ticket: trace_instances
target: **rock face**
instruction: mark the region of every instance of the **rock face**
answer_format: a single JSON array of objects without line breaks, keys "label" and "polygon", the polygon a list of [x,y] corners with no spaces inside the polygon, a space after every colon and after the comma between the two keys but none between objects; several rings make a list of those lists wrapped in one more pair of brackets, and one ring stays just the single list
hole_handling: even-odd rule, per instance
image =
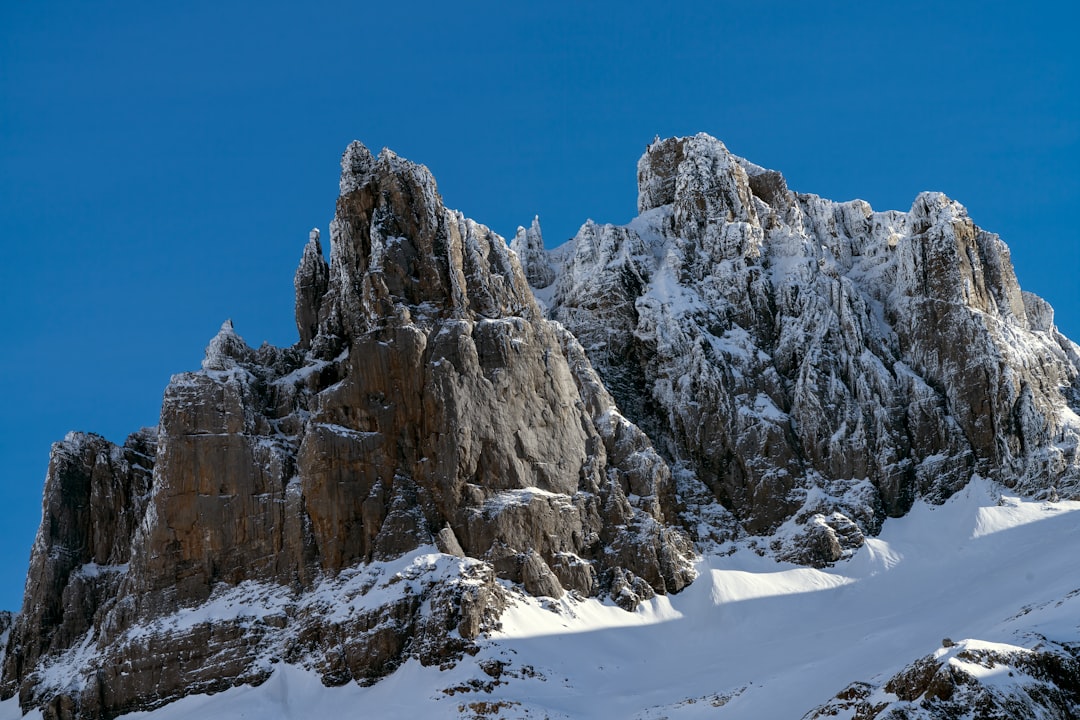
[{"label": "rock face", "polygon": [[6,649],[11,627],[13,620],[12,612],[7,611],[0,611],[0,667],[2,667],[6,654]]},{"label": "rock face", "polygon": [[329,279],[329,267],[323,255],[319,230],[313,229],[310,234],[308,243],[304,249],[301,261],[294,278],[294,285],[296,296],[296,322],[300,338],[299,347],[306,350],[317,333],[319,316],[322,300],[328,289]]},{"label": "rock face", "polygon": [[903,515],[917,496],[943,500],[977,473],[1033,495],[1076,497],[1080,492],[1080,351],[1056,330],[1046,301],[1020,290],[1002,240],[974,225],[962,206],[938,193],[921,193],[909,212],[874,212],[864,201],[837,203],[790,191],[781,175],[736,157],[713,137],[699,136],[654,141],[638,164],[640,216],[626,226],[585,224],[569,244],[549,253],[548,262],[560,266],[554,292],[547,292],[549,312],[577,337],[622,411],[649,434],[681,480],[680,495],[691,517],[709,509],[713,499],[735,514],[727,533],[778,534],[770,543],[785,557],[815,565],[836,560],[877,530],[884,517]]},{"label": "rock face", "polygon": [[95,611],[105,600],[115,595],[131,560],[132,540],[144,513],[154,465],[156,433],[151,429],[132,434],[121,448],[96,435],[72,433],[52,448],[44,494],[42,520],[32,553],[23,608],[11,630],[3,671],[4,678],[18,678],[31,672],[43,657],[61,652],[79,642],[93,626]]},{"label": "rock face", "polygon": [[346,150],[328,265],[313,232],[294,280],[299,343],[291,348],[249,348],[228,321],[208,345],[202,371],[174,376],[165,394],[159,428],[133,435],[122,449],[94,436],[74,435],[54,447],[24,605],[11,633],[0,689],[5,697],[18,693],[23,708],[44,707],[48,717],[106,717],[162,704],[181,695],[262,681],[278,661],[301,663],[319,670],[328,684],[377,679],[411,656],[426,664],[453,661],[480,633],[496,625],[507,591],[498,578],[540,595],[608,595],[628,609],[656,593],[677,592],[693,579],[690,540],[664,521],[675,505],[671,472],[642,431],[622,417],[573,336],[541,315],[516,257],[499,236],[443,206],[428,170],[384,151],[377,158],[357,142]]}]

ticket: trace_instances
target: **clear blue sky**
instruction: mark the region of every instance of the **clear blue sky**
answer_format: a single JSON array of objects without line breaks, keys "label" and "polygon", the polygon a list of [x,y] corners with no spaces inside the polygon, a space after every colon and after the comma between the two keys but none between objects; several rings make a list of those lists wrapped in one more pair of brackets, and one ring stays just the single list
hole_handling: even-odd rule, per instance
[{"label": "clear blue sky", "polygon": [[0,486],[7,508],[0,530],[0,608],[18,608],[51,443],[73,429],[98,432],[117,442],[142,425],[155,425],[162,391],[172,373],[197,368],[206,342],[229,316],[249,344],[294,342],[292,275],[310,227],[327,228],[335,202],[339,154],[353,138],[429,165],[448,204],[506,235],[539,213],[549,246],[565,241],[585,219],[624,223],[635,213],[635,162],[652,137],[706,131],[724,140],[734,152],[785,173],[791,188],[836,199],[865,198],[877,209],[907,209],[919,190],[941,190],[965,204],[977,223],[1008,241],[1022,286],[1051,300],[1065,333],[1080,339],[1078,212],[1080,208],[1080,71],[1076,4],[799,2],[577,3],[439,3],[23,2],[0,4],[0,297],[2,304]]}]

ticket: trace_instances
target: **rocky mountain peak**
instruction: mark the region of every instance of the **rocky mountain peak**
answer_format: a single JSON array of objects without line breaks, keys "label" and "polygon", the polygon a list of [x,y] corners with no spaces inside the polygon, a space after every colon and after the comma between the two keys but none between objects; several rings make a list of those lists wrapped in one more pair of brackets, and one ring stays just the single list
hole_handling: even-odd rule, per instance
[{"label": "rocky mountain peak", "polygon": [[[24,608],[11,631],[0,692],[59,717],[104,717],[155,706],[188,693],[262,681],[282,659],[314,669],[330,684],[377,679],[411,657],[425,664],[455,662],[497,619],[513,594],[607,596],[628,610],[658,593],[678,592],[694,578],[690,540],[667,519],[676,513],[671,471],[641,430],[621,416],[574,337],[542,316],[516,256],[499,235],[445,207],[429,171],[386,150],[376,157],[354,142],[342,158],[341,192],[330,231],[330,263],[324,261],[318,232],[310,234],[294,279],[299,344],[291,348],[249,348],[228,320],[208,345],[202,371],[175,375],[165,393],[159,429],[118,448],[101,439],[72,441],[55,449]],[[190,611],[212,601],[243,609],[225,619],[190,621]],[[538,222],[528,242],[542,247]],[[65,672],[42,673],[44,666],[64,666]]]},{"label": "rocky mountain peak", "polygon": [[[916,198],[908,215],[911,233],[920,240],[901,249],[905,262],[911,262],[918,287],[908,288],[909,294],[916,295],[920,290],[936,298],[948,299],[1027,330],[1028,324],[1021,291],[1013,270],[1008,248],[998,237],[975,226],[965,207],[941,193],[925,191]],[[920,257],[908,257],[904,250],[920,252]]]},{"label": "rocky mountain peak", "polygon": [[650,145],[638,163],[638,208],[641,215],[653,209],[669,205],[673,208],[674,219],[685,238],[707,244],[719,238],[706,237],[707,230],[728,223],[756,223],[757,219],[748,175],[738,161],[719,140],[702,133],[691,137],[659,140]]},{"label": "rocky mountain peak", "polygon": [[375,325],[421,323],[429,324],[440,317],[495,318],[507,315],[534,316],[538,311],[519,264],[511,262],[506,242],[492,231],[444,207],[434,179],[426,167],[409,162],[386,149],[375,159],[361,144],[352,143],[342,159],[342,192],[331,228],[330,279],[326,305],[320,312],[320,333],[328,338],[357,336]]},{"label": "rocky mountain peak", "polygon": [[[10,628],[0,676],[0,694],[54,718],[103,718],[156,707],[187,694],[261,683],[283,662],[313,670],[327,685],[374,682],[409,660],[445,669],[474,652],[515,601],[571,609],[583,598],[605,598],[630,611],[654,596],[679,592],[695,579],[695,547],[726,553],[736,548],[821,567],[850,557],[890,516],[904,515],[919,498],[939,503],[978,476],[1041,498],[1080,497],[1080,348],[1057,332],[1049,304],[1019,288],[1003,241],[975,225],[961,205],[938,193],[920,194],[909,211],[876,212],[865,201],[836,202],[790,190],[781,174],[735,156],[717,139],[701,135],[654,141],[638,163],[640,217],[623,226],[586,222],[568,246],[545,251],[538,218],[508,244],[489,229],[446,207],[428,168],[354,142],[345,150],[327,263],[317,229],[310,233],[293,280],[299,341],[294,347],[249,347],[227,320],[210,342],[200,371],[175,374],[164,394],[159,426],[133,434],[122,446],[78,432],[53,447],[22,610]],[[1009,667],[1050,667],[1009,654],[993,660]],[[839,704],[877,692],[861,685]],[[939,673],[924,661],[913,674]]]},{"label": "rocky mountain peak", "polygon": [[862,200],[838,203],[790,190],[781,174],[732,155],[719,140],[701,135],[655,140],[638,163],[640,217],[625,226],[586,224],[570,244],[550,255],[562,265],[548,311],[578,337],[621,408],[649,433],[685,480],[682,497],[713,498],[738,518],[738,532],[780,533],[780,555],[803,560],[838,558],[876,529],[885,515],[902,515],[916,497],[945,498],[978,473],[1037,493],[1080,492],[1077,346],[1055,331],[1047,304],[1020,291],[1004,242],[973,224],[963,206],[939,193],[919,194],[909,212],[876,212]]},{"label": "rocky mountain peak", "polygon": [[253,351],[235,331],[232,320],[228,318],[222,325],[218,332],[208,345],[205,352],[205,357],[202,362],[202,369],[209,371],[224,371],[237,367],[238,363],[250,362],[253,358]]},{"label": "rocky mountain peak", "polygon": [[556,274],[549,261],[545,248],[538,215],[536,216],[528,229],[519,226],[513,239],[510,244],[510,248],[517,256],[525,273],[526,279],[530,286],[536,289],[544,289],[550,286],[554,281]]},{"label": "rocky mountain peak", "polygon": [[367,147],[359,141],[354,141],[347,146],[341,160],[341,173],[339,183],[340,194],[344,195],[351,192],[364,183],[375,163],[375,158]]}]

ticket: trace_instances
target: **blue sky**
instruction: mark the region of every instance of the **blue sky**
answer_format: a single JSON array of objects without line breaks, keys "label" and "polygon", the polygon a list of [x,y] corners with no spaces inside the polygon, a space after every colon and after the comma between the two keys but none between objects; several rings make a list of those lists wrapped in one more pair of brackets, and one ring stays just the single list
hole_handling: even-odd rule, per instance
[{"label": "blue sky", "polygon": [[583,221],[626,222],[635,213],[635,161],[653,137],[709,131],[738,154],[784,173],[793,189],[840,200],[861,197],[878,209],[908,209],[919,190],[942,190],[966,205],[976,223],[1006,239],[1022,286],[1051,300],[1065,334],[1080,339],[1080,246],[1076,215],[1080,205],[1080,67],[1076,4],[795,2],[621,3],[234,3],[41,2],[0,4],[0,294],[2,312],[0,487],[8,509],[0,531],[0,608],[18,608],[51,443],[73,429],[98,432],[117,442],[141,426],[154,425],[169,374],[197,368],[207,341],[230,316],[249,344],[294,342],[292,275],[310,227],[326,228],[333,213],[340,153],[353,138],[429,165],[448,204],[507,235],[539,213],[549,246],[565,241]]}]

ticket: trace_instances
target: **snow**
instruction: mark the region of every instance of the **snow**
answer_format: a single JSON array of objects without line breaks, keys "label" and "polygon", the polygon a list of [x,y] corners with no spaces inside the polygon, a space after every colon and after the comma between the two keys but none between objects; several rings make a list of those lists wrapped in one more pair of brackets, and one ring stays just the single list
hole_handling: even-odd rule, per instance
[{"label": "snow", "polygon": [[[296,385],[307,381],[308,378],[331,366],[331,362],[324,360],[313,360],[301,367],[273,381],[273,385],[287,386]],[[340,358],[334,362],[341,362],[345,358]]]},{"label": "snow", "polygon": [[1044,518],[1054,516],[1063,511],[1061,505],[1068,506],[1072,503],[1061,503],[1057,504],[1024,502],[1019,498],[1002,495],[996,506],[990,507],[979,507],[973,537],[976,538],[1008,530],[1012,528],[1036,522]]},{"label": "snow", "polygon": [[314,609],[331,621],[344,621],[353,613],[375,609],[393,602],[407,593],[418,593],[422,582],[450,581],[460,576],[462,569],[479,561],[440,554],[431,546],[423,546],[417,550],[391,561],[375,562],[347,569],[335,577],[322,579],[313,590],[298,597],[287,587],[271,583],[249,581],[230,587],[225,587],[203,603],[194,607],[183,608],[146,626],[138,626],[128,633],[133,638],[163,632],[180,633],[206,623],[237,621],[251,621],[283,614],[287,608]]},{"label": "snow", "polygon": [[[1033,623],[1059,641],[1079,638],[1080,601],[1074,596],[1057,606],[1074,588],[1080,567],[1075,549],[1080,538],[1080,503],[1039,503],[1008,499],[999,506],[996,487],[976,479],[944,507],[918,503],[908,517],[888,521],[880,538],[868,542],[851,560],[824,571],[781,564],[744,550],[727,557],[708,557],[701,561],[699,579],[681,595],[654,600],[637,613],[638,627],[625,620],[608,626],[600,613],[560,620],[576,631],[520,637],[512,631],[500,642],[550,676],[569,677],[572,697],[565,697],[568,688],[538,687],[530,698],[520,686],[499,694],[556,716],[555,710],[571,717],[728,717],[797,718],[854,680],[882,680],[917,658],[933,652],[946,636],[1022,645]],[[1046,607],[1009,619],[1036,598]],[[538,608],[537,623],[555,623]],[[986,516],[995,518],[994,532],[987,533]],[[520,626],[524,611],[518,608],[515,623]]]},{"label": "snow", "polygon": [[811,568],[800,567],[786,570],[756,572],[740,570],[711,570],[712,603],[720,605],[750,600],[830,590],[855,582],[853,578]]},{"label": "snow", "polygon": [[362,440],[366,438],[372,438],[381,437],[382,433],[374,431],[360,431],[337,424],[320,422],[318,423],[313,423],[313,426],[322,429],[329,431],[330,433],[355,440]]},{"label": "snow", "polygon": [[528,488],[512,489],[499,492],[486,499],[483,506],[484,511],[492,514],[496,514],[509,507],[530,505],[534,498],[553,499],[561,499],[570,503],[569,496],[552,492],[535,487],[526,487]]},{"label": "snow", "polygon": [[216,593],[204,603],[194,607],[181,608],[171,615],[158,619],[149,625],[136,626],[128,634],[131,639],[167,632],[177,633],[187,631],[201,624],[239,620],[252,620],[281,612],[289,604],[290,594],[286,587],[249,581]]},{"label": "snow", "polygon": [[126,574],[129,568],[129,563],[111,565],[101,565],[91,562],[83,565],[75,570],[74,573],[88,578],[95,578],[105,574]]},{"label": "snow", "polygon": [[[165,720],[210,716],[221,718],[349,717],[361,706],[369,717],[468,718],[472,702],[502,703],[497,716],[529,718],[798,718],[855,680],[881,682],[917,658],[936,653],[988,682],[1006,681],[990,669],[955,657],[963,648],[1017,652],[1045,641],[1080,642],[1080,502],[1040,502],[1011,497],[989,481],[978,478],[940,507],[919,501],[905,518],[887,520],[880,537],[868,540],[849,560],[821,570],[780,563],[744,547],[726,556],[708,555],[698,563],[699,578],[681,594],[651,599],[632,614],[602,602],[565,596],[557,601],[519,596],[502,617],[502,630],[483,642],[480,654],[444,671],[411,661],[372,687],[325,688],[313,672],[282,664],[262,687],[238,687],[213,696],[192,696],[150,713],[136,713],[126,717]],[[260,595],[253,606],[221,596],[200,612],[201,619],[263,613],[286,599]],[[381,568],[385,577],[460,561],[421,552]],[[377,579],[358,569],[355,577],[338,578],[330,595],[340,600],[350,587]],[[495,659],[508,665],[496,683],[480,666]],[[14,699],[0,704],[0,720],[20,716]],[[957,639],[954,647],[940,648],[945,637]],[[252,599],[253,588],[238,594]]]}]

